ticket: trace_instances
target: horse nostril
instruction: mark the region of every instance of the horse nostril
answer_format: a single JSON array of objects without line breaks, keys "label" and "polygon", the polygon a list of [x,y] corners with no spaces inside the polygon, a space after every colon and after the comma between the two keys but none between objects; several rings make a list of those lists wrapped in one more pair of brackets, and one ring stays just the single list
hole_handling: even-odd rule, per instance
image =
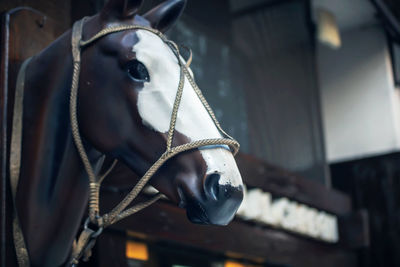
[{"label": "horse nostril", "polygon": [[216,173],[211,174],[207,175],[205,182],[205,192],[208,198],[209,197],[210,197],[215,200],[218,200],[220,186],[219,184],[220,174]]}]

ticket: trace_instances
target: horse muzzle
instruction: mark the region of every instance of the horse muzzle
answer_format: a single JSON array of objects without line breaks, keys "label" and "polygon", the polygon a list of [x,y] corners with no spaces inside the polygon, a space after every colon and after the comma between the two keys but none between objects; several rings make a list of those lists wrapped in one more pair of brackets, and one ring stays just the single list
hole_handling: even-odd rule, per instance
[{"label": "horse muzzle", "polygon": [[243,199],[243,186],[232,186],[228,184],[219,184],[220,174],[211,174],[206,177],[204,184],[204,192],[203,197],[199,198],[193,197],[195,195],[190,192],[184,192],[183,196],[190,196],[188,197],[183,197],[184,199],[188,219],[192,222],[198,224],[227,225],[233,218]]}]

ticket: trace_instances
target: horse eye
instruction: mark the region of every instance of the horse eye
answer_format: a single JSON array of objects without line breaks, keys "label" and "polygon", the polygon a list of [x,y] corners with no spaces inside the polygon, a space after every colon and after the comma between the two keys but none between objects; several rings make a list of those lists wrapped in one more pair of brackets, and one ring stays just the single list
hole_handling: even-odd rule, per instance
[{"label": "horse eye", "polygon": [[133,60],[128,63],[127,68],[128,73],[133,80],[139,82],[148,82],[150,81],[150,77],[148,72],[144,64],[137,60]]}]

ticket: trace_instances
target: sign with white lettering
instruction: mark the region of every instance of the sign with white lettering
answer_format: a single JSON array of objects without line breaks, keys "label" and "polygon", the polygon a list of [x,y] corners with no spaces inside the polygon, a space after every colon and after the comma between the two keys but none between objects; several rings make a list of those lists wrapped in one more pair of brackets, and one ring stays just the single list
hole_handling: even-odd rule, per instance
[{"label": "sign with white lettering", "polygon": [[338,233],[337,216],[318,210],[285,198],[272,199],[271,193],[264,192],[260,189],[252,189],[245,192],[244,200],[237,213],[239,217],[245,220],[251,220],[307,236],[332,243],[339,241]]}]

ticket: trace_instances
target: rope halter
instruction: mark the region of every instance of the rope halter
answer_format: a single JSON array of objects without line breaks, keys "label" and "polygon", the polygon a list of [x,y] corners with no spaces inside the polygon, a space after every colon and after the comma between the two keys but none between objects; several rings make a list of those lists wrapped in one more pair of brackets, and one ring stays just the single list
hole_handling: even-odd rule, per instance
[{"label": "rope halter", "polygon": [[[159,192],[149,200],[127,208],[138,195],[158,169],[169,159],[182,152],[206,146],[215,145],[228,145],[235,156],[241,145],[222,129],[211,108],[205,99],[190,73],[188,67],[191,61],[191,55],[186,65],[182,60],[178,46],[159,31],[148,27],[136,25],[126,25],[122,24],[105,28],[100,31],[88,40],[82,40],[82,32],[85,18],[73,24],[72,36],[73,73],[70,97],[70,118],[73,138],[79,154],[89,178],[90,191],[89,200],[89,217],[79,238],[78,242],[74,243],[71,264],[77,264],[82,256],[88,257],[95,240],[104,228],[126,217],[135,213],[157,201],[162,196]],[[81,49],[91,44],[102,37],[109,34],[128,30],[146,30],[158,36],[172,51],[177,58],[180,69],[180,77],[170,121],[165,152],[159,158],[147,171],[130,192],[126,195],[124,199],[109,212],[101,215],[99,206],[100,188],[101,182],[115,164],[116,160],[104,176],[97,177],[89,160],[80,135],[77,117],[77,104],[79,81],[81,58]],[[196,141],[173,147],[172,144],[178,112],[183,91],[185,77],[186,77],[213,121],[223,138],[205,139]],[[89,221],[98,227],[98,231],[93,231],[88,226]]]}]

